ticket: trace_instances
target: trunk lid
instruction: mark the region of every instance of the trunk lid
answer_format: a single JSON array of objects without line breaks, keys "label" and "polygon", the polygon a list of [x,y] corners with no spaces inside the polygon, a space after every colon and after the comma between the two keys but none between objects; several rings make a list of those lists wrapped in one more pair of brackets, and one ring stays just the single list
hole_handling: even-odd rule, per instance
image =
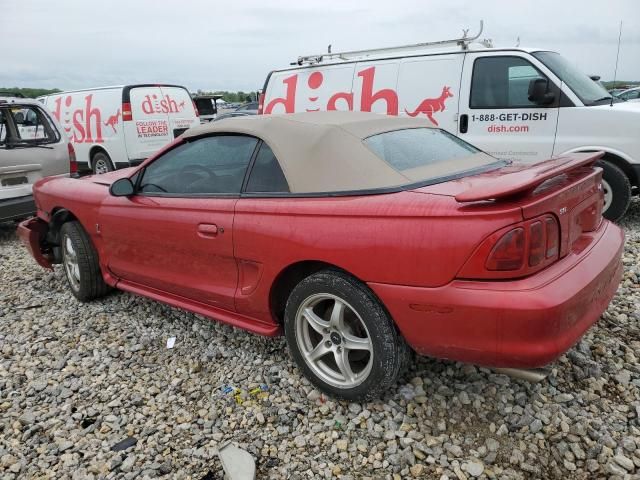
[{"label": "trunk lid", "polygon": [[422,193],[451,196],[460,204],[460,208],[466,210],[480,210],[496,204],[507,204],[520,207],[524,221],[547,213],[554,215],[558,221],[560,229],[560,257],[565,256],[571,250],[581,250],[588,245],[581,242],[582,234],[596,230],[602,222],[603,194],[601,184],[603,170],[594,167],[594,163],[603,156],[603,152],[593,152],[568,155],[533,164],[514,164],[495,170],[481,174],[421,188],[415,191]]}]

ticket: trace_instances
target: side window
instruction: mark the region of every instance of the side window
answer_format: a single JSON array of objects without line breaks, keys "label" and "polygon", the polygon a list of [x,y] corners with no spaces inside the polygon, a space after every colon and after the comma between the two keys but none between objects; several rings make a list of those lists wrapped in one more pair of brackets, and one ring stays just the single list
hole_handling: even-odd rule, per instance
[{"label": "side window", "polygon": [[631,100],[640,98],[640,90],[632,90],[626,93],[627,94],[620,95],[620,97],[626,100]]},{"label": "side window", "polygon": [[547,88],[551,87],[547,77],[526,60],[519,57],[485,57],[476,59],[474,63],[471,87],[470,108],[538,108],[539,105],[529,100],[529,86],[533,80],[542,79],[547,82]]},{"label": "side window", "polygon": [[[16,137],[9,140],[11,141],[37,143],[46,143],[58,141],[58,135],[53,125],[47,116],[39,107],[33,106],[20,106],[15,108],[11,108],[4,111],[4,115],[10,116],[16,131]],[[3,117],[5,136],[6,132],[8,119]]]},{"label": "side window", "polygon": [[249,162],[257,143],[257,138],[239,135],[219,135],[198,139],[182,144],[163,155],[146,167],[140,182],[139,193],[160,193],[181,195],[198,194],[239,194]]},{"label": "side window", "polygon": [[0,146],[4,147],[4,146],[6,142],[8,127],[7,116],[7,111],[3,109],[0,109]]},{"label": "side window", "polygon": [[290,192],[289,187],[278,161],[269,146],[263,143],[259,151],[250,174],[246,189],[246,192],[257,193],[272,192],[270,193],[285,192]]}]

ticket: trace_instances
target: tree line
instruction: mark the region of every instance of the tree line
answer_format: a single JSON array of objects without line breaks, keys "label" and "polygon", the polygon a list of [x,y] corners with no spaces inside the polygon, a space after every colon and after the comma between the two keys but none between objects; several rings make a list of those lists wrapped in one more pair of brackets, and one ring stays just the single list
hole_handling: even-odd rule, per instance
[{"label": "tree line", "polygon": [[56,88],[52,89],[34,88],[7,87],[0,87],[0,91],[3,95],[8,93],[21,95],[27,98],[35,98],[39,96],[62,92],[62,90]]}]

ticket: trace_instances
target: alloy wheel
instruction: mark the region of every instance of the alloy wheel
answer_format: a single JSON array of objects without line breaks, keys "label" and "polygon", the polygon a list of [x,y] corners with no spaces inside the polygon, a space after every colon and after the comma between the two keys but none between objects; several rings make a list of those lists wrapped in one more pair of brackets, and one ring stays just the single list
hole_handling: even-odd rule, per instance
[{"label": "alloy wheel", "polygon": [[313,295],[303,301],[296,314],[296,340],[303,358],[315,375],[323,381],[337,388],[352,388],[364,382],[370,373],[373,362],[373,345],[365,324],[357,311],[344,300],[334,295],[321,293]]},{"label": "alloy wheel", "polygon": [[63,241],[64,255],[63,262],[66,274],[73,290],[78,291],[80,287],[80,271],[77,254],[74,248],[73,242],[69,236],[65,236]]}]

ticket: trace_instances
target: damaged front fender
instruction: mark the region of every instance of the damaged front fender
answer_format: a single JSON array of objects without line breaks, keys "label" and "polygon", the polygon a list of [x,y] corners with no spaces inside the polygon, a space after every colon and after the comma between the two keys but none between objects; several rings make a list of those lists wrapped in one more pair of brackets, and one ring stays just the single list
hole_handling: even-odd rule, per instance
[{"label": "damaged front fender", "polygon": [[37,217],[33,217],[20,223],[17,230],[18,235],[22,242],[38,264],[45,268],[53,270],[53,257],[52,253],[44,248],[46,236],[49,228],[48,223]]}]

